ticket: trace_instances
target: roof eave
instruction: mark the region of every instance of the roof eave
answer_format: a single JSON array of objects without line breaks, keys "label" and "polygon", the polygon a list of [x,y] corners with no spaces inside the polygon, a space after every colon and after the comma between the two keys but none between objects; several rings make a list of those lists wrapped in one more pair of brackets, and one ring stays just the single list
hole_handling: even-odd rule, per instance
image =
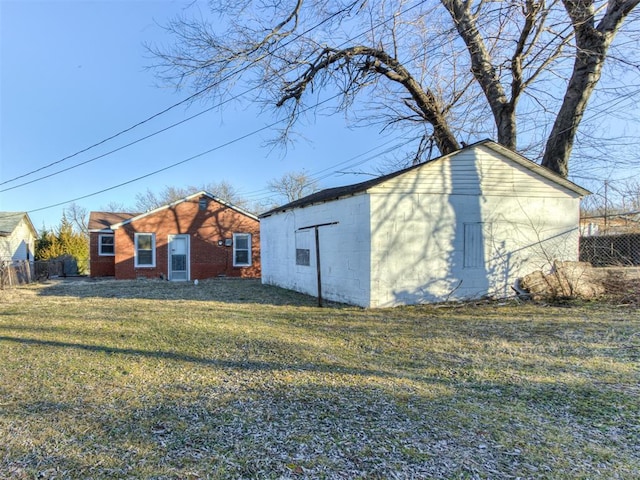
[{"label": "roof eave", "polygon": [[363,188],[352,190],[347,193],[333,197],[332,196],[315,201],[313,199],[314,194],[309,195],[310,199],[308,202],[292,202],[268,211],[260,215],[259,218],[266,218],[275,214],[281,213],[298,208],[304,208],[311,205],[320,204],[355,195],[365,193],[375,186],[388,180],[394,178],[414,169],[421,168],[429,163],[438,162],[457,155],[461,152],[482,146],[492,149],[495,152],[511,160],[536,174],[551,181],[568,190],[582,197],[593,193],[568,180],[547,168],[536,163],[530,160],[518,153],[489,139],[485,139],[472,144],[454,152],[440,156],[432,160],[405,168],[380,177],[372,181],[362,182]]},{"label": "roof eave", "polygon": [[164,210],[174,207],[179,204],[199,196],[205,196],[238,212],[255,220],[259,220],[257,216],[243,209],[223,200],[220,198],[206,191],[199,191],[170,203],[149,211],[143,213],[123,221],[110,225],[111,230],[115,230],[125,225],[137,220]]},{"label": "roof eave", "polygon": [[549,169],[528,159],[520,154],[502,145],[492,141],[484,140],[481,144],[509,158],[525,168],[547,179],[552,181],[565,188],[581,196],[586,196],[592,194],[592,192],[563,177]]}]

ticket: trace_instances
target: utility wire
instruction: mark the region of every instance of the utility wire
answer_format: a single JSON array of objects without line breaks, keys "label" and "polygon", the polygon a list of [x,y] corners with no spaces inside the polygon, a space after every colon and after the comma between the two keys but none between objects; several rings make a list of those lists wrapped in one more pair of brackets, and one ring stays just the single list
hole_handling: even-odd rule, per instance
[{"label": "utility wire", "polygon": [[[356,155],[344,161],[340,162],[308,175],[309,181],[302,186],[305,187],[312,185],[337,173],[335,169],[340,167],[347,168],[351,168],[362,164],[374,159],[377,155],[381,155],[405,146],[413,140],[411,139],[404,142],[394,144],[378,154],[369,156],[363,159],[361,157],[368,155],[379,149],[388,145],[388,142],[376,146],[366,151]],[[247,192],[241,196],[249,200],[254,200],[258,201],[279,195],[266,188],[256,190]],[[352,161],[357,160],[356,163]],[[321,176],[321,174],[326,174]]]},{"label": "utility wire", "polygon": [[[216,85],[212,85],[195,93],[183,100],[125,129],[85,148],[63,158],[38,168],[31,171],[1,182],[0,181],[0,186],[28,176],[46,169],[75,157],[122,135],[154,119],[185,103],[190,101],[215,86]],[[40,177],[44,179],[48,177]],[[138,142],[133,142],[131,145]],[[5,191],[9,189],[0,191]]]},{"label": "utility wire", "polygon": [[[179,125],[187,122],[227,103],[249,92],[247,91],[210,107],[200,112],[152,133],[129,143],[87,160],[47,175],[42,176],[23,183],[2,189],[0,189],[0,193],[8,191],[46,179],[87,164],[102,158],[134,145],[150,138],[166,131]],[[15,179],[24,177],[25,175],[21,177],[16,177]]]},{"label": "utility wire", "polygon": [[[165,167],[135,178],[111,187],[69,200],[36,209],[31,210],[31,212],[35,212],[51,208],[93,196],[97,195],[151,176],[200,157],[219,149],[247,138],[283,122],[285,120],[280,120],[267,125],[242,136],[203,152],[178,162],[172,164]],[[173,125],[165,128],[136,141],[95,158],[101,158],[109,154],[119,150],[162,132],[198,116],[214,108],[214,106]],[[304,113],[336,98],[342,95],[339,93],[312,106],[303,109],[298,113]],[[365,34],[367,32],[391,20],[387,20],[371,27],[366,31],[345,41],[343,44]],[[407,144],[412,140],[400,144],[395,145],[382,152],[386,153]],[[315,183],[334,174],[336,172],[333,172],[313,180],[310,184]],[[405,13],[425,2],[419,2],[401,13]],[[369,160],[372,158],[368,158],[349,166],[356,166]],[[253,87],[252,89],[237,95],[234,99],[251,91],[258,87]],[[330,167],[317,173],[334,168],[346,162],[342,162],[333,167]],[[194,97],[197,93],[185,100],[175,105],[176,106]],[[325,22],[323,22],[307,30],[305,33],[315,28]],[[169,106],[169,108],[160,113],[155,115],[154,117],[173,108]],[[93,159],[77,165],[75,166],[79,166],[93,160]],[[414,58],[424,55],[424,51]],[[76,167],[71,167],[63,171],[66,171]],[[202,93],[205,90],[202,90],[198,93]],[[140,121],[138,125],[144,123]],[[109,138],[115,138],[115,135]],[[360,155],[364,155],[368,152],[366,152]],[[40,178],[49,178],[47,176]],[[248,65],[243,68],[248,68]],[[34,182],[26,182],[30,183]]]},{"label": "utility wire", "polygon": [[[29,213],[45,210],[87,198],[127,185],[170,169],[206,155],[220,149],[250,137],[275,126],[285,120],[278,120],[241,136],[214,147],[210,149],[169,165],[151,172],[110,187],[68,200],[54,204],[39,208],[30,210]],[[302,112],[312,109],[337,98],[340,94],[337,94],[307,108]]]},{"label": "utility wire", "polygon": [[[28,172],[4,181],[0,182],[0,186],[20,179],[41,171],[75,157],[118,137],[170,111],[179,106],[191,101],[201,95],[219,85],[233,76],[243,72],[251,67],[260,60],[256,59],[244,66],[227,74],[216,82],[196,92],[188,97],[141,121],[102,140],[63,158]],[[279,45],[274,48],[271,54],[289,45],[298,39],[333,19],[344,12],[338,11],[295,36],[287,42]],[[101,158],[109,154],[132,145],[139,142],[136,141],[96,158]],[[403,14],[422,4],[427,0],[423,0],[402,12]],[[179,122],[171,126],[161,130],[155,133],[160,133],[180,124],[185,122]],[[243,95],[260,87],[256,86],[243,93]],[[151,134],[139,140],[141,141],[155,135]],[[75,166],[80,166],[90,162],[83,162]],[[358,37],[367,32],[363,32],[350,40]],[[377,27],[369,27],[369,31]],[[215,107],[212,107],[204,111],[209,111]],[[379,24],[378,26],[389,21],[388,20]],[[199,115],[196,115],[186,120],[194,118]],[[221,102],[219,106],[227,102]],[[64,172],[71,168],[63,170]],[[42,179],[48,177],[39,177]]]}]

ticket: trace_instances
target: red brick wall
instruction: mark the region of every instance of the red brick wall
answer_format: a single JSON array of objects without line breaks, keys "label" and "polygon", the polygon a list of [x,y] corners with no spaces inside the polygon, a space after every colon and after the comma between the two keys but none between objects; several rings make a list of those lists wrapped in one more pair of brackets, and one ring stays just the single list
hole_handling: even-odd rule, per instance
[{"label": "red brick wall", "polygon": [[[173,207],[161,210],[125,225],[115,231],[115,274],[117,279],[154,278],[165,278],[168,274],[168,236],[178,234],[190,234],[190,279],[201,279],[219,276],[247,277],[260,278],[260,250],[259,221],[240,213],[204,196],[209,201],[206,210],[199,210],[199,198],[182,202]],[[156,250],[155,267],[135,267],[135,251],[134,239],[135,233],[155,233]],[[233,247],[224,246],[225,239],[231,239],[234,233],[248,233],[252,235],[252,265],[248,267],[233,267]],[[222,241],[222,247],[217,244]]]},{"label": "red brick wall", "polygon": [[115,265],[114,256],[100,256],[98,251],[99,247],[99,239],[100,233],[92,232],[90,234],[90,277],[96,277],[115,276]]}]

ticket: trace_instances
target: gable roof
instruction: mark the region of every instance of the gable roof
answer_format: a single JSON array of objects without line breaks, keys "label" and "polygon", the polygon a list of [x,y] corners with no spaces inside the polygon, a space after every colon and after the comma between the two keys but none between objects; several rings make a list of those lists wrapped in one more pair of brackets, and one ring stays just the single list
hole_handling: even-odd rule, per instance
[{"label": "gable roof", "polygon": [[139,215],[139,213],[111,212],[107,212],[91,211],[88,224],[88,229],[90,232],[111,231],[111,225],[115,224]]},{"label": "gable roof", "polygon": [[7,236],[11,235],[18,225],[19,225],[20,221],[24,219],[34,235],[37,236],[37,232],[32,223],[27,213],[28,212],[0,212],[0,236]]},{"label": "gable roof", "polygon": [[467,146],[450,154],[441,156],[432,160],[363,182],[345,186],[326,189],[309,195],[300,199],[270,210],[260,215],[260,218],[267,217],[277,212],[298,208],[317,203],[330,201],[364,192],[375,186],[405,173],[459,154],[465,151],[471,150],[481,146],[488,148],[533,172],[581,196],[592,193],[550,170],[530,160],[514,151],[491,140],[487,139]]},{"label": "gable roof", "polygon": [[181,203],[192,200],[193,198],[205,196],[223,205],[255,220],[259,220],[257,216],[243,209],[223,200],[208,192],[204,191],[199,191],[199,192],[189,195],[188,196],[152,210],[139,214],[132,214],[131,218],[124,219],[118,222],[111,224],[110,228],[114,230],[132,222],[145,217],[167,209],[172,208]]}]

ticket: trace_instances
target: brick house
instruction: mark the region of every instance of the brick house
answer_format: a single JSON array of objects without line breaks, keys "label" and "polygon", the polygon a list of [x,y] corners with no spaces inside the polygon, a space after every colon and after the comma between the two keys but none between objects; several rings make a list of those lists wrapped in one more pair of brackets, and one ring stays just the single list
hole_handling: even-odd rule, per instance
[{"label": "brick house", "polygon": [[89,221],[90,243],[90,277],[112,276],[118,279],[155,278],[183,281],[224,276],[260,278],[260,244],[259,221],[256,216],[207,192],[201,191],[169,204],[144,213],[91,212]]}]

